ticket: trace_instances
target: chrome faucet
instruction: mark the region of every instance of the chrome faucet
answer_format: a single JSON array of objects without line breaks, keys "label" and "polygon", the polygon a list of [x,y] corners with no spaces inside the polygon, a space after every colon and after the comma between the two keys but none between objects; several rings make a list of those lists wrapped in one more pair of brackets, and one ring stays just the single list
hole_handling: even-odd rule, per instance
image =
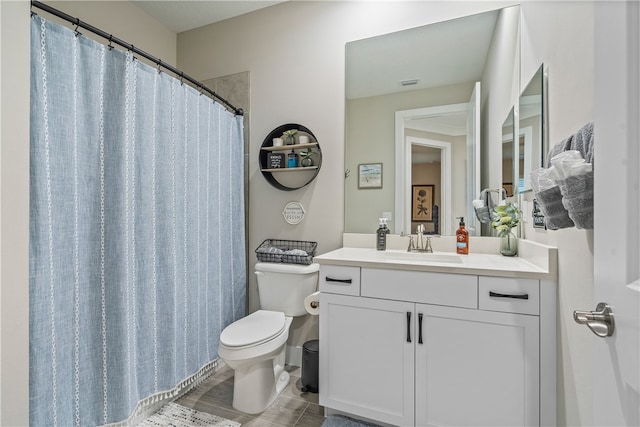
[{"label": "chrome faucet", "polygon": [[434,253],[431,245],[431,237],[440,237],[437,235],[426,235],[424,225],[419,223],[416,230],[416,242],[411,234],[409,237],[409,245],[406,252],[415,252]]}]

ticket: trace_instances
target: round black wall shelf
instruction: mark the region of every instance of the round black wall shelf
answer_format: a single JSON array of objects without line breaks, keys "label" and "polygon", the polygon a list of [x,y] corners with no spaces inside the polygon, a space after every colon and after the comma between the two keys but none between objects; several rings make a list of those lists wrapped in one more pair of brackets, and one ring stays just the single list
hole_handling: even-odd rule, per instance
[{"label": "round black wall shelf", "polygon": [[[296,190],[305,186],[312,182],[318,174],[322,163],[322,153],[318,142],[314,134],[307,128],[298,124],[285,124],[276,128],[267,135],[262,144],[259,155],[259,162],[262,174],[271,185],[279,190],[288,191]],[[300,166],[300,160],[295,167],[287,167],[287,156],[293,153],[298,159],[301,152],[311,152],[310,157],[314,164],[310,166]],[[273,145],[273,138],[281,138],[284,132],[293,129],[297,130],[295,144],[278,146]],[[300,143],[300,136],[309,141]]]}]

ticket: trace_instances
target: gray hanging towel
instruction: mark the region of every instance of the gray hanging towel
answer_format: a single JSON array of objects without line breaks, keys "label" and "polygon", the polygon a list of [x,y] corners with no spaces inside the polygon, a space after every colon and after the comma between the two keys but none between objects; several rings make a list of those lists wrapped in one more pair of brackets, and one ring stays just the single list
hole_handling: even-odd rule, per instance
[{"label": "gray hanging towel", "polygon": [[562,202],[575,226],[580,229],[593,229],[594,204],[593,199],[593,182],[594,178],[593,171],[581,175],[571,176],[562,180],[558,180],[559,187],[562,194]]},{"label": "gray hanging towel", "polygon": [[570,217],[567,210],[563,204],[563,198],[559,186],[555,186],[535,193],[535,197],[539,203],[540,209],[544,215],[546,227],[551,230],[573,227],[574,223]]},{"label": "gray hanging towel", "polygon": [[551,148],[548,155],[548,162],[547,167],[550,167],[550,159],[556,155],[564,151],[573,150],[579,151],[587,163],[593,164],[594,156],[593,150],[594,138],[594,127],[593,122],[589,122],[576,132]]}]

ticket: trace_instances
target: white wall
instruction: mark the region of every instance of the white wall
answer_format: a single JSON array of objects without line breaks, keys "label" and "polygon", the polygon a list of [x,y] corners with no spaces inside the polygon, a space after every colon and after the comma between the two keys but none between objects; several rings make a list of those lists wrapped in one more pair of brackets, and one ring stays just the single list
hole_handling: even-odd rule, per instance
[{"label": "white wall", "polygon": [[[594,107],[594,6],[592,2],[571,1],[561,2],[527,2],[522,3],[522,19],[521,24],[522,52],[521,90],[526,85],[542,62],[549,68],[549,138],[551,145],[559,142],[593,119]],[[593,231],[578,230],[574,228],[556,231],[534,230],[529,222],[525,231],[526,238],[558,247],[559,265],[558,322],[558,425],[592,425],[592,388],[591,332],[576,324],[572,318],[573,309],[593,310]]]},{"label": "white wall", "polygon": [[[0,1],[0,226],[1,247],[0,258],[0,379],[0,426],[28,425],[28,359],[28,288],[29,150],[29,82],[30,22],[29,1]],[[145,14],[136,6],[127,2],[57,2],[49,4],[83,20],[145,50],[168,63],[176,63],[176,34]]]}]

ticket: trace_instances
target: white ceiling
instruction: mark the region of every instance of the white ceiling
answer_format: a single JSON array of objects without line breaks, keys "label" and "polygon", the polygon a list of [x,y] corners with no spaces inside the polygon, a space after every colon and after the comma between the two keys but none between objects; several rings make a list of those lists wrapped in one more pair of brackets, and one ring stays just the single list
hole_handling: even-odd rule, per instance
[{"label": "white ceiling", "polygon": [[132,0],[132,2],[163,24],[177,33],[185,31],[248,13],[283,2],[283,0],[271,1],[263,0],[169,0]]}]

